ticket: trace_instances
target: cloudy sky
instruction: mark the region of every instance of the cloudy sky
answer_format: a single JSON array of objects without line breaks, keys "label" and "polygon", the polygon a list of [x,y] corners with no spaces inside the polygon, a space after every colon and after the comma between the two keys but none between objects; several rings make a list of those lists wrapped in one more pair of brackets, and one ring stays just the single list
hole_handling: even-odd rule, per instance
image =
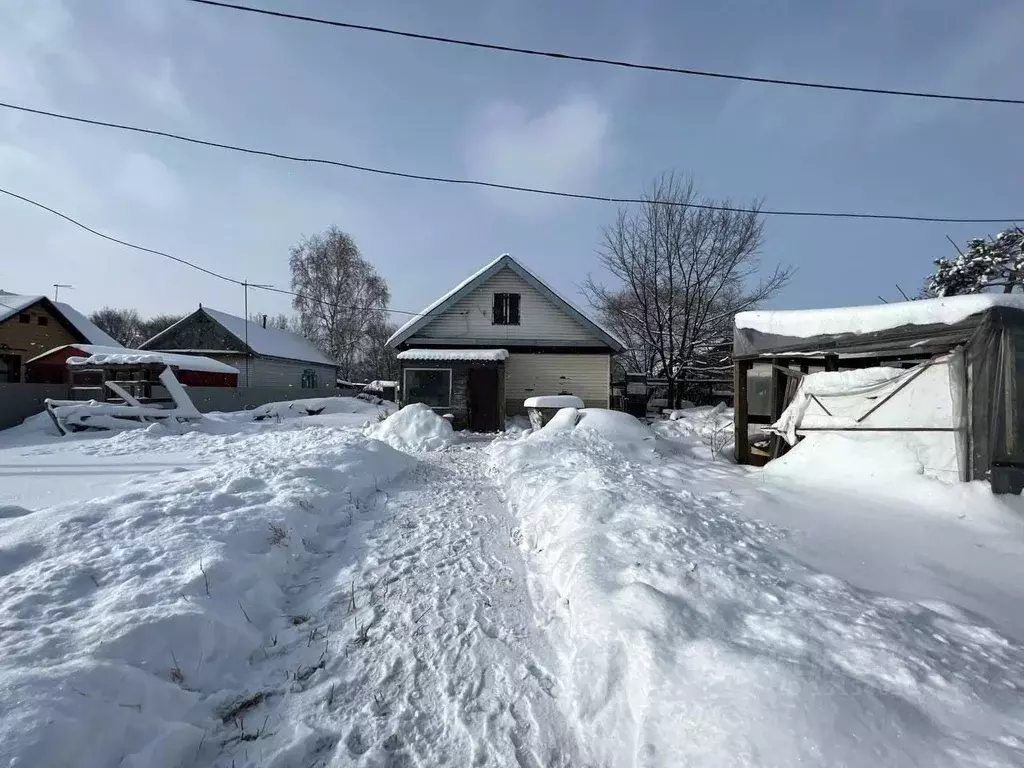
[{"label": "cloudy sky", "polygon": [[[1024,216],[1024,107],[948,103],[721,82],[470,50],[283,21],[171,0],[4,0],[0,5],[0,100],[263,148],[395,169],[601,194],[634,195],[659,171],[691,172],[706,195],[743,202],[762,197],[766,206],[950,216]],[[287,249],[302,236],[335,225],[349,232],[391,285],[394,308],[417,310],[492,257],[510,251],[571,296],[594,264],[600,228],[615,216],[613,206],[377,177],[334,168],[308,167],[0,110],[0,187],[38,200],[113,235],[186,258],[239,278],[288,287]],[[1024,15],[1020,0],[902,0],[679,3],[671,0],[388,1],[260,0],[267,7],[456,37],[756,75],[1010,97],[1024,97],[1019,48]],[[22,202],[0,196],[0,289],[49,294],[55,281],[75,286],[64,297],[86,312],[106,304],[137,307],[143,314],[191,310],[199,303],[241,314],[242,290],[171,262],[106,243]],[[798,276],[774,304],[793,308],[870,302],[897,297],[896,283],[915,291],[934,258],[952,253],[946,234],[958,241],[992,231],[984,226],[780,219],[768,220],[763,262],[796,265]],[[287,311],[288,298],[254,292],[250,311]]]}]

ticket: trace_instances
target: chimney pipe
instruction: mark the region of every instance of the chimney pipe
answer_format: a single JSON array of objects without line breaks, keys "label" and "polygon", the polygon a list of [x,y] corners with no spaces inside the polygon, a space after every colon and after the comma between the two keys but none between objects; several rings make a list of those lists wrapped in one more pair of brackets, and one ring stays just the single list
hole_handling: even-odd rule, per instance
[{"label": "chimney pipe", "polygon": [[265,330],[267,326],[268,316],[268,315],[264,314],[262,316],[262,326]]}]

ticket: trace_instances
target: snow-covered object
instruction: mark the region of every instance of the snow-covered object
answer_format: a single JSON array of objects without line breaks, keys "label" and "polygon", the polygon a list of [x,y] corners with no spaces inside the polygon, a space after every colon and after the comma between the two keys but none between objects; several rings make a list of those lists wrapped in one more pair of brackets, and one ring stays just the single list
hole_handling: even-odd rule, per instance
[{"label": "snow-covered object", "polygon": [[[877,470],[865,470],[872,476],[887,472],[895,466],[913,465],[915,472],[951,481],[960,480],[963,448],[958,430],[962,426],[957,388],[960,355],[955,353],[909,369],[878,367],[838,372],[819,372],[803,376],[792,401],[772,428],[794,446],[782,463],[772,462],[774,472],[806,472],[809,477],[823,479],[836,474],[857,482],[862,479],[856,468],[876,463]],[[869,447],[861,452],[867,461],[847,462],[842,454],[828,449],[837,448],[849,453],[858,440]],[[797,434],[810,435],[829,429],[840,430],[841,439],[816,439],[797,443]],[[892,432],[879,432],[891,428]]]},{"label": "snow-covered object", "polygon": [[[85,316],[66,303],[60,302],[55,302],[55,306],[72,326],[91,344],[117,348],[124,348],[118,342],[100,329]],[[0,322],[27,308],[46,297],[41,295],[19,295],[0,292]]]},{"label": "snow-covered object", "polygon": [[524,407],[529,408],[575,408],[582,409],[585,405],[584,401],[580,398],[573,395],[551,395],[547,396],[538,396],[527,398],[524,402]]},{"label": "snow-covered object", "polygon": [[297,400],[268,403],[251,410],[225,414],[217,414],[219,418],[249,421],[261,421],[270,420],[279,422],[294,419],[305,419],[316,417],[318,423],[328,423],[338,425],[359,425],[382,414],[389,415],[397,410],[397,406],[389,401],[382,401],[378,404],[372,404],[358,398],[341,396],[324,398],[309,398]]},{"label": "snow-covered object", "polygon": [[1016,227],[998,234],[990,239],[976,238],[969,241],[965,250],[954,259],[939,258],[935,261],[936,271],[928,279],[928,290],[939,296],[979,293],[991,288],[1003,289],[1007,286],[1021,286],[1021,276],[1024,271],[1024,230]]},{"label": "snow-covered object", "polygon": [[821,335],[860,334],[875,332],[907,325],[954,324],[992,308],[1001,306],[1024,309],[1024,295],[991,293],[949,297],[880,305],[806,310],[752,311],[738,313],[735,318],[736,328],[754,330],[762,333],[799,338],[809,338]]},{"label": "snow-covered object", "polygon": [[[520,520],[516,537],[534,575],[533,599],[550,639],[562,656],[563,708],[569,711],[584,750],[579,764],[655,768],[683,766],[928,766],[997,765],[1003,768],[1022,764],[1024,648],[988,623],[1024,627],[1012,614],[1020,600],[1024,530],[1011,519],[997,529],[982,533],[956,519],[994,502],[960,497],[958,487],[933,483],[939,499],[893,500],[884,506],[862,493],[816,495],[776,481],[768,485],[737,467],[707,461],[624,463],[604,445],[572,430],[543,430],[526,438],[493,444],[491,470]],[[900,538],[886,545],[886,580],[865,590],[803,563],[827,544],[813,562],[860,579],[875,539],[897,531]],[[759,520],[764,511],[794,514],[822,533],[807,544],[799,532],[786,536]],[[862,512],[851,531],[830,519],[848,508]],[[985,618],[956,607],[950,600],[985,611]],[[942,528],[941,547],[928,534]]]},{"label": "snow-covered object", "polygon": [[[40,509],[28,498],[0,508],[0,612],[4,623],[0,662],[0,765],[150,768],[228,764],[255,765],[252,745],[242,741],[262,727],[250,705],[233,721],[224,714],[247,697],[273,704],[318,681],[310,676],[325,650],[325,625],[308,641],[313,626],[292,626],[293,601],[319,565],[326,565],[324,584],[331,582],[348,558],[324,562],[329,555],[362,540],[360,532],[378,488],[415,465],[413,458],[350,430],[282,425],[246,425],[253,433],[168,435],[155,424],[150,430],[122,433],[102,440],[68,440],[46,479],[51,485],[73,470],[63,490],[78,494],[64,505]],[[277,750],[311,751],[303,738],[308,726],[281,722],[275,714],[263,735],[279,739],[261,760],[267,767],[297,764]],[[329,633],[331,655],[343,655],[349,639],[338,622]],[[134,470],[137,480],[120,488],[111,479]],[[334,590],[334,603],[348,599]],[[20,483],[31,479],[31,463]],[[88,486],[97,471],[99,484]]]},{"label": "snow-covered object", "polygon": [[509,353],[504,349],[440,349],[426,348],[424,349],[411,349],[398,353],[397,358],[404,361],[490,361],[495,362],[507,360]]},{"label": "snow-covered object", "polygon": [[397,381],[375,380],[364,386],[367,390],[380,392],[388,388],[397,388],[398,384]]},{"label": "snow-covered object", "polygon": [[427,405],[420,403],[413,403],[402,408],[378,424],[371,426],[368,432],[370,436],[383,441],[402,451],[417,452],[442,450],[456,442],[456,436],[450,423],[435,412]]},{"label": "snow-covered object", "polygon": [[88,357],[74,356],[67,358],[67,364],[74,366],[113,365],[162,364],[187,370],[231,374],[239,374],[238,369],[219,361],[204,356],[122,349],[111,351],[96,352],[92,349],[84,350],[93,352]]},{"label": "snow-covered object", "polygon": [[586,439],[597,437],[605,440],[629,458],[647,458],[655,449],[655,435],[648,427],[629,414],[606,409],[565,407],[559,410],[539,432],[548,434],[561,432],[574,431]]}]

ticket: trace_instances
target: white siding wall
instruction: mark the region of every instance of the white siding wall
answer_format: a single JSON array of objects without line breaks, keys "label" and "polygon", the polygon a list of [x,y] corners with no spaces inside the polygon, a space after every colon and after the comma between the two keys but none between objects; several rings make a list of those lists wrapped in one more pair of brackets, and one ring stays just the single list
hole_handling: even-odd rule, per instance
[{"label": "white siding wall", "polygon": [[[505,268],[496,274],[410,338],[408,343],[413,344],[417,338],[465,340],[475,343],[495,342],[499,344],[506,340],[533,340],[549,342],[561,342],[567,345],[582,343],[593,344],[599,340],[590,331],[535,289],[512,270]],[[521,295],[520,326],[492,325],[493,293],[517,293]]]},{"label": "white siding wall", "polygon": [[[269,386],[288,386],[301,389],[303,371],[307,369],[315,369],[317,377],[317,387],[332,387],[336,381],[335,368],[307,363],[254,357],[249,360],[249,379],[248,386],[258,387]],[[246,367],[246,357],[217,357],[221,360],[239,369],[239,387],[247,386],[245,373]]]},{"label": "white siding wall", "polygon": [[505,396],[510,411],[522,412],[522,403],[527,397],[568,393],[583,399],[589,407],[608,407],[610,383],[610,354],[511,354],[506,364]]}]

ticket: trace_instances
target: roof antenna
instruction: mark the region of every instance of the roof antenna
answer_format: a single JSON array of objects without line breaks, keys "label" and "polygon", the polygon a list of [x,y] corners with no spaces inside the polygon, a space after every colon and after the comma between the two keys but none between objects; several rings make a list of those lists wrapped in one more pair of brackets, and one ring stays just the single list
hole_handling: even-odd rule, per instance
[{"label": "roof antenna", "polygon": [[52,284],[55,290],[54,295],[54,302],[58,301],[59,290],[62,288],[73,289],[73,286],[69,284],[64,284],[56,283]]}]

